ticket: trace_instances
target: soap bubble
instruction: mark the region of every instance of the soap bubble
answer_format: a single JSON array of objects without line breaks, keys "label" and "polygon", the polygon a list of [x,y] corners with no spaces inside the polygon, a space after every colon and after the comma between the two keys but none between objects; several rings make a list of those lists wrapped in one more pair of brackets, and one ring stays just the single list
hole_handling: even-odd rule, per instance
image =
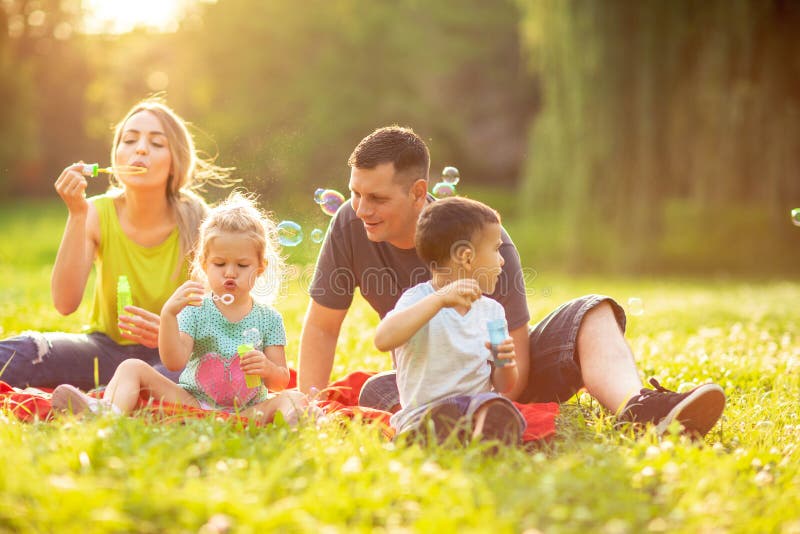
[{"label": "soap bubble", "polygon": [[322,204],[323,200],[322,201],[322,197],[326,190],[323,188],[319,188],[315,190],[314,195],[314,202],[317,204]]},{"label": "soap bubble", "polygon": [[444,183],[451,184],[454,186],[458,184],[460,179],[460,175],[459,171],[456,167],[450,166],[446,166],[442,172],[442,180]]},{"label": "soap bubble", "polygon": [[644,312],[644,308],[642,299],[637,297],[632,297],[628,299],[628,314],[635,316],[641,316]]},{"label": "soap bubble", "polygon": [[322,192],[319,203],[320,207],[324,213],[330,216],[334,215],[340,207],[346,200],[344,195],[333,189],[327,189]]},{"label": "soap bubble", "polygon": [[316,228],[311,232],[310,236],[313,243],[320,243],[323,241],[324,237],[325,234],[323,230]]},{"label": "soap bubble", "polygon": [[296,222],[289,220],[281,221],[277,226],[279,243],[283,246],[292,247],[299,245],[303,239],[303,234],[301,226]]},{"label": "soap bubble", "polygon": [[260,345],[261,341],[261,334],[258,328],[254,327],[245,330],[242,334],[244,342],[252,347],[256,348]]},{"label": "soap bubble", "polygon": [[790,211],[792,212],[791,213],[792,221],[795,226],[800,226],[800,208],[795,208]]},{"label": "soap bubble", "polygon": [[440,198],[444,198],[451,197],[456,195],[455,187],[452,184],[444,182],[437,182],[432,189],[432,193],[435,197]]},{"label": "soap bubble", "polygon": [[233,303],[235,299],[234,294],[226,293],[220,296],[212,294],[212,300],[214,301],[221,302],[225,305],[229,305]]}]

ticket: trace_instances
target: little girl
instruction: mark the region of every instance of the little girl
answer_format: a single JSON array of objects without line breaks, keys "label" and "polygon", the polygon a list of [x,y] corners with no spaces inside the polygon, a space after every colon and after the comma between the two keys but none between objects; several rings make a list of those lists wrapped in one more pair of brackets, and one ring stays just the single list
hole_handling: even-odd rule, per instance
[{"label": "little girl", "polygon": [[[261,422],[272,421],[276,411],[280,411],[286,421],[293,423],[307,405],[306,396],[296,391],[283,391],[290,381],[284,353],[285,333],[281,315],[269,305],[254,301],[251,291],[259,277],[269,269],[271,275],[279,276],[281,260],[277,252],[275,225],[255,207],[251,199],[235,192],[229,198],[210,212],[200,229],[200,248],[195,257],[193,267],[194,279],[204,279],[211,291],[210,295],[203,296],[206,286],[201,282],[192,280],[181,285],[162,307],[158,346],[162,362],[170,371],[183,369],[177,385],[143,362],[134,359],[123,362],[112,377],[101,400],[92,398],[71,385],[61,385],[53,391],[52,408],[79,412],[87,410],[95,411],[104,404],[121,413],[132,412],[142,391],[164,402],[237,413]],[[248,388],[245,375],[255,375],[261,379],[256,387]],[[245,337],[245,331],[258,332],[262,347]],[[268,394],[267,388],[281,392],[274,396]],[[252,345],[247,349],[239,350],[245,344]]]}]

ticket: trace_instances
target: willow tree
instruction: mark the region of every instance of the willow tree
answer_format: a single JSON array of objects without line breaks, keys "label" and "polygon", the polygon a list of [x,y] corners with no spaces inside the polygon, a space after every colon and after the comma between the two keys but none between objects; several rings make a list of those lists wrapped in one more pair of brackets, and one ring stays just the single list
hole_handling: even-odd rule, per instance
[{"label": "willow tree", "polygon": [[800,91],[800,65],[797,61],[800,43],[792,34],[800,22],[800,7],[797,3],[749,0],[697,2],[688,0],[620,0],[609,2],[574,0],[519,0],[525,14],[522,24],[526,53],[542,84],[543,110],[533,123],[529,140],[529,158],[522,201],[534,211],[552,216],[562,231],[565,255],[573,266],[606,262],[606,266],[631,270],[647,269],[666,264],[673,268],[754,270],[797,269],[784,251],[797,239],[788,221],[788,210],[800,201],[797,177],[800,166]]}]

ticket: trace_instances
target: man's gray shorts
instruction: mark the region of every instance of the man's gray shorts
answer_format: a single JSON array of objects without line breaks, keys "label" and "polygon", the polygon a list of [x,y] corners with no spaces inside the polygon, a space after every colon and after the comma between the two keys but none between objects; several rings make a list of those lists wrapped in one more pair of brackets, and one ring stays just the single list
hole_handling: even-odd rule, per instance
[{"label": "man's gray shorts", "polygon": [[[587,312],[604,302],[608,302],[611,306],[620,329],[624,334],[626,323],[625,312],[615,300],[607,296],[593,294],[580,297],[567,302],[552,312],[529,330],[529,337],[531,362],[527,386],[517,401],[525,403],[544,402],[565,402],[584,386],[577,351],[577,336],[582,321]],[[360,393],[359,404],[361,406],[393,412],[399,408],[399,394],[397,388],[395,371],[387,371],[375,375],[365,382]]]}]

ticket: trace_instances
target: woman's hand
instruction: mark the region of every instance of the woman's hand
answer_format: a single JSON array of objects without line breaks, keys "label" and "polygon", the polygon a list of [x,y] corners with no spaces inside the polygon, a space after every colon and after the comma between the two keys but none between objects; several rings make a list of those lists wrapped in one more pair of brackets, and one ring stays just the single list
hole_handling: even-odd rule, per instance
[{"label": "woman's hand", "polygon": [[134,306],[125,306],[124,311],[130,315],[123,315],[118,318],[118,325],[121,337],[135,342],[149,348],[158,348],[158,336],[160,324],[160,317],[157,315],[144,309]]},{"label": "woman's hand", "polygon": [[75,215],[85,214],[88,210],[88,203],[86,199],[85,192],[88,183],[85,176],[80,171],[82,168],[82,163],[76,163],[65,168],[55,182],[54,187],[66,205],[70,214]]}]

